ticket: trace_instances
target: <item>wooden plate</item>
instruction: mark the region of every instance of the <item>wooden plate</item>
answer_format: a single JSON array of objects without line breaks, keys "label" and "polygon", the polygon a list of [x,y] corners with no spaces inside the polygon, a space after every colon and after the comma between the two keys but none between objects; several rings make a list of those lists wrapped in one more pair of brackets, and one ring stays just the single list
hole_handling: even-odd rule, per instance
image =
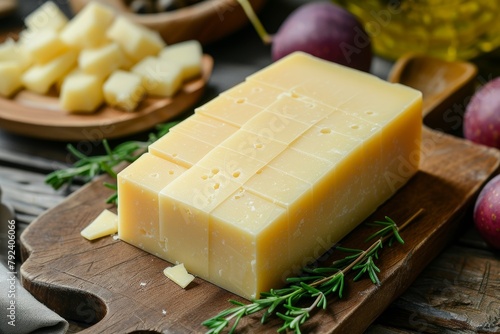
[{"label": "wooden plate", "polygon": [[[24,262],[21,268],[23,286],[39,300],[64,317],[91,326],[80,333],[200,333],[207,331],[200,323],[230,306],[228,299],[242,299],[198,277],[185,291],[169,280],[161,273],[168,263],[124,242],[107,237],[90,242],[80,236],[80,231],[107,206],[104,200],[113,192],[102,185],[103,181],[112,181],[106,177],[90,183],[56,207],[47,211],[29,226],[21,236],[21,249]],[[303,328],[306,333],[361,333],[402,293],[407,289],[419,274],[440,252],[462,227],[463,218],[482,186],[500,167],[500,151],[424,128],[422,143],[422,161],[420,170],[403,188],[377,210],[367,221],[380,220],[386,215],[400,223],[422,208],[426,211],[401,232],[406,244],[384,248],[378,261],[380,286],[374,285],[368,278],[352,283],[352,272],[346,280],[346,290],[342,299],[332,298],[326,310],[316,310]],[[257,316],[251,316],[242,321],[238,333],[276,333],[281,323],[275,317],[263,326]],[[365,249],[367,244],[364,240],[371,230],[362,224],[342,241],[344,246]],[[323,256],[325,263],[332,260]]]},{"label": "wooden plate", "polygon": [[202,76],[185,84],[180,91],[172,98],[158,98],[148,97],[140,104],[135,112],[126,112],[106,106],[101,107],[95,114],[70,114],[63,111],[58,105],[59,101],[56,95],[44,96],[24,90],[9,99],[0,97],[0,126],[8,131],[30,137],[62,141],[96,140],[116,138],[140,132],[148,129],[159,123],[167,121],[181,114],[198,101],[203,93],[213,68],[213,60],[211,56],[204,55],[202,61]]},{"label": "wooden plate", "polygon": [[[159,32],[163,39],[169,44],[191,39],[195,39],[204,45],[218,40],[225,37],[241,28],[248,23],[247,17],[239,4],[234,0],[205,0],[189,6],[172,11],[160,13],[148,14],[138,14],[132,13],[126,4],[126,0],[97,0],[115,9],[120,15],[124,15],[132,21]],[[80,11],[85,5],[94,0],[69,0],[69,4],[74,12]],[[267,0],[249,0],[254,10],[257,12],[264,6]]]},{"label": "wooden plate", "polygon": [[1,0],[0,3],[0,17],[6,16],[13,12],[17,7],[17,0]]}]

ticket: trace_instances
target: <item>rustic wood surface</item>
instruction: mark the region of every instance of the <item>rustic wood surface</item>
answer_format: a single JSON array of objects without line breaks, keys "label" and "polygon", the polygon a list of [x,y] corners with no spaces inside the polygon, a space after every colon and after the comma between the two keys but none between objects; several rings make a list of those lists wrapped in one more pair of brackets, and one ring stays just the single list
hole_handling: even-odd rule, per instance
[{"label": "rustic wood surface", "polygon": [[[21,238],[22,253],[24,261],[21,270],[23,284],[34,296],[66,318],[93,324],[84,333],[125,333],[140,331],[183,333],[188,332],[203,332],[201,322],[229,306],[227,300],[240,298],[198,278],[190,288],[183,290],[165,278],[161,271],[169,264],[110,236],[90,243],[80,236],[80,231],[106,207],[105,198],[111,194],[99,179],[84,187],[70,196],[62,203],[44,213],[26,229]],[[462,227],[463,219],[478,190],[491,175],[497,172],[500,162],[500,153],[432,130],[424,129],[421,171],[367,221],[382,219],[385,214],[400,222],[422,208],[426,211],[402,233],[406,245],[385,249],[379,263],[381,286],[374,285],[367,279],[348,285],[346,298],[333,301],[325,312],[317,312],[305,327],[306,331],[322,333],[362,333],[401,294],[406,290],[428,264],[448,243]],[[276,332],[280,321],[273,320],[264,326],[260,326],[258,318],[252,317],[243,322],[242,332]],[[468,325],[477,330],[484,328],[496,317],[495,309],[490,303],[481,309],[486,314]],[[369,230],[361,225],[342,244],[361,248]],[[494,296],[485,284],[482,289]],[[491,332],[500,328],[494,323]]]}]

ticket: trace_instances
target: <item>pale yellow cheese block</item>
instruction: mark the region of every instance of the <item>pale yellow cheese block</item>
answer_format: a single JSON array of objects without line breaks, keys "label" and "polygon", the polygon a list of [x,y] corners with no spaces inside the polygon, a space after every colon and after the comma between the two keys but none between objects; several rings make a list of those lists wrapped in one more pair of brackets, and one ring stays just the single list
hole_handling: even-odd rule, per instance
[{"label": "pale yellow cheese block", "polygon": [[35,64],[25,71],[21,79],[23,84],[27,89],[40,94],[46,94],[51,87],[55,83],[66,74],[70,72],[76,65],[77,59],[77,52],[72,50],[65,53],[44,64]]},{"label": "pale yellow cheese block", "polygon": [[88,73],[100,76],[101,78],[105,78],[114,71],[124,65],[126,61],[125,56],[117,43],[109,43],[99,47],[85,49],[80,52],[78,59],[78,64],[79,68]]},{"label": "pale yellow cheese block", "polygon": [[62,83],[59,98],[59,102],[62,109],[69,112],[92,113],[104,102],[103,88],[103,82],[101,77],[81,71],[75,71],[67,76]]},{"label": "pale yellow cheese block", "polygon": [[160,257],[165,258],[167,255],[166,247],[164,241],[159,238],[159,214],[158,209],[152,211],[151,207],[158,207],[158,193],[187,169],[148,153],[144,153],[138,160],[118,174],[118,186],[120,189],[120,195],[118,198],[118,208],[119,224],[118,233],[121,240],[128,242],[148,252]]},{"label": "pale yellow cheese block", "polygon": [[120,45],[120,46],[133,61],[139,61],[148,56],[157,56],[158,54],[166,45],[158,32],[146,28],[132,22],[123,16],[119,16],[114,20],[112,24],[106,32],[106,37]]},{"label": "pale yellow cheese block", "polygon": [[148,95],[164,97],[171,97],[177,93],[181,86],[183,80],[181,68],[177,63],[168,63],[156,57],[151,56],[147,56],[131,68],[131,72],[138,74],[142,79],[142,84]]},{"label": "pale yellow cheese block", "polygon": [[134,73],[128,72],[121,70],[116,70],[108,77],[103,86],[104,99],[108,105],[130,112],[134,111],[145,95],[145,90],[143,86],[141,77]]},{"label": "pale yellow cheese block", "polygon": [[[302,53],[295,53],[248,77],[246,81],[223,93],[217,98],[196,110],[195,114],[174,128],[161,139],[161,144],[151,145],[150,151],[166,161],[182,164],[187,170],[157,192],[158,206],[149,209],[158,213],[159,232],[153,237],[165,246],[166,253],[162,258],[173,263],[182,262],[188,271],[246,298],[257,298],[260,293],[283,285],[285,277],[296,274],[304,265],[315,260],[353,229],[380,205],[389,198],[418,171],[421,134],[421,93],[408,87],[388,83],[373,76],[318,59]],[[180,134],[207,144],[196,153],[189,151],[190,162],[177,158],[180,146],[175,143]],[[124,193],[128,204],[141,197],[118,187],[119,197]]]},{"label": "pale yellow cheese block", "polygon": [[187,80],[200,75],[202,70],[201,63],[203,53],[201,44],[196,40],[188,40],[171,45],[164,48],[160,51],[158,57],[167,64],[177,64],[181,69],[182,80]]},{"label": "pale yellow cheese block", "polygon": [[69,50],[69,47],[61,40],[57,31],[50,29],[46,29],[44,30],[24,31],[21,38],[20,42],[29,56],[33,59],[35,63],[42,64],[46,63],[61,55]]},{"label": "pale yellow cheese block", "polygon": [[108,6],[96,1],[91,1],[61,30],[60,35],[61,40],[67,44],[81,49],[97,47],[102,45],[107,42],[106,31],[115,20],[115,13]]},{"label": "pale yellow cheese block", "polygon": [[59,31],[68,23],[68,19],[65,15],[56,4],[52,1],[47,1],[30,14],[25,17],[24,21],[25,25],[29,30],[34,31],[44,30],[48,29],[52,30]]},{"label": "pale yellow cheese block", "polygon": [[21,77],[23,72],[23,68],[18,62],[14,61],[4,61],[0,60],[0,95],[6,97],[10,96],[17,91],[22,87]]}]

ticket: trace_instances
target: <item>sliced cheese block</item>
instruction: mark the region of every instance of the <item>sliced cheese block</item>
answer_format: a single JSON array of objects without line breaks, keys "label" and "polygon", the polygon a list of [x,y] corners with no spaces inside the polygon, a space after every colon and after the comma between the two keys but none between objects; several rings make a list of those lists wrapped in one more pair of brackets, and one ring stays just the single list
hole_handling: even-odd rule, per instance
[{"label": "sliced cheese block", "polygon": [[165,274],[164,275],[184,289],[185,288],[193,281],[195,277],[187,272],[187,271],[182,263],[177,265],[165,268],[163,272]]},{"label": "sliced cheese block", "polygon": [[[405,86],[389,83],[374,76],[297,52],[248,77],[246,81],[223,93],[214,100],[197,109],[195,114],[176,126],[158,142],[150,146],[150,152],[162,160],[180,165],[187,170],[149,194],[158,200],[147,207],[158,214],[153,223],[158,229],[151,239],[164,246],[165,254],[158,256],[173,263],[183,263],[188,271],[248,299],[259,297],[261,292],[282,286],[286,277],[298,274],[298,270],[319,257],[348,233],[407,182],[418,171],[421,139],[421,93]],[[147,202],[138,191],[132,191],[118,185],[118,193],[125,199],[121,205],[132,206],[136,201]],[[196,141],[208,144],[184,154],[179,151],[183,146],[176,142],[184,138],[196,146]],[[125,241],[142,248],[133,238],[121,238]],[[134,227],[130,225],[119,234],[130,234]],[[122,172],[135,167],[135,163]]]},{"label": "sliced cheese block", "polygon": [[80,48],[91,48],[100,46],[108,41],[105,33],[114,20],[115,16],[114,12],[108,7],[96,1],[91,1],[61,30],[60,37],[62,41],[69,45]]},{"label": "sliced cheese block", "polygon": [[56,4],[52,1],[47,1],[27,16],[24,20],[25,25],[29,30],[34,31],[44,30],[48,29],[52,30],[59,31],[68,23],[68,19],[65,15]]},{"label": "sliced cheese block", "polygon": [[146,153],[118,175],[118,187],[122,190],[118,200],[119,232],[120,239],[124,240],[135,245],[148,252],[163,258],[167,256],[167,251],[164,241],[158,238],[159,232],[159,214],[158,210],[151,210],[151,203],[158,205],[158,193],[168,184],[187,169],[148,153]]},{"label": "sliced cheese block", "polygon": [[166,45],[158,32],[146,29],[146,28],[132,22],[123,16],[118,16],[113,22],[113,23],[106,32],[106,36],[111,40],[119,44],[128,56],[134,61],[138,61],[148,56],[156,56]]},{"label": "sliced cheese block", "polygon": [[137,106],[143,98],[145,93],[145,89],[142,85],[142,81],[141,77],[133,73],[120,70],[115,70],[105,82],[103,86],[103,91],[105,100],[108,105],[130,112],[135,110]]},{"label": "sliced cheese block", "polygon": [[118,229],[118,216],[114,213],[106,209],[105,209],[86,227],[81,231],[81,235],[85,238],[89,240],[94,240],[102,237],[111,235],[117,233]]},{"label": "sliced cheese block", "polygon": [[88,48],[81,51],[78,58],[78,62],[79,68],[88,73],[100,76],[101,78],[105,78],[114,71],[124,65],[126,61],[123,52],[117,43],[110,43],[96,48]]},{"label": "sliced cheese block", "polygon": [[201,62],[203,54],[201,44],[196,40],[187,40],[189,41],[180,42],[166,47],[160,51],[159,58],[164,62],[168,64],[173,63],[181,67],[182,80],[187,80],[200,75],[201,73]]},{"label": "sliced cheese block", "polygon": [[182,77],[181,68],[178,64],[166,62],[156,57],[148,56],[143,59],[133,67],[131,68],[131,72],[138,74],[142,79],[142,84],[146,91],[149,95],[165,97],[171,97],[177,93],[182,84]]},{"label": "sliced cheese block", "polygon": [[102,90],[103,82],[100,76],[89,74],[82,71],[76,71],[66,76],[62,84],[59,97],[59,101],[62,109],[71,112],[83,112],[90,113],[95,111],[99,105],[100,105],[104,102],[103,89]]},{"label": "sliced cheese block", "polygon": [[47,93],[51,86],[57,82],[62,77],[69,72],[76,66],[77,56],[77,51],[69,51],[44,64],[36,64],[30,67],[22,76],[22,83],[27,89],[40,94],[44,94]]}]

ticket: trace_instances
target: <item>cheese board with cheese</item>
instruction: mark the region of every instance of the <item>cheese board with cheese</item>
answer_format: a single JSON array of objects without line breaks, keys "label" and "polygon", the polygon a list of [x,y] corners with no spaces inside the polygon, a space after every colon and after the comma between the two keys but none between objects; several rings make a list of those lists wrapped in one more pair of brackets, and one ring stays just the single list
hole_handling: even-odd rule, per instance
[{"label": "cheese board with cheese", "polygon": [[[170,332],[175,333],[201,332],[205,330],[201,323],[229,306],[228,299],[245,300],[199,278],[184,290],[163,275],[167,262],[110,236],[90,242],[80,236],[80,231],[104,209],[111,207],[104,202],[112,192],[101,184],[111,179],[102,177],[85,186],[59,205],[47,211],[28,227],[21,237],[23,263],[21,271],[23,285],[38,299],[64,317],[88,326],[82,333],[129,333],[139,331],[154,333]],[[377,287],[368,278],[348,285],[344,298],[332,301],[326,310],[318,310],[303,329],[313,332],[330,333],[358,333],[364,331],[377,316],[406,289],[431,260],[440,252],[462,226],[463,220],[480,188],[500,168],[499,152],[423,127],[423,159],[419,172],[404,187],[366,220],[371,221],[388,216],[400,223],[421,208],[426,211],[401,233],[406,244],[384,249],[379,263],[381,284]],[[280,325],[279,319],[274,318],[262,325],[256,315],[243,320],[241,332],[276,332]],[[345,245],[361,247],[367,234],[366,227],[362,224],[341,242]]]}]

